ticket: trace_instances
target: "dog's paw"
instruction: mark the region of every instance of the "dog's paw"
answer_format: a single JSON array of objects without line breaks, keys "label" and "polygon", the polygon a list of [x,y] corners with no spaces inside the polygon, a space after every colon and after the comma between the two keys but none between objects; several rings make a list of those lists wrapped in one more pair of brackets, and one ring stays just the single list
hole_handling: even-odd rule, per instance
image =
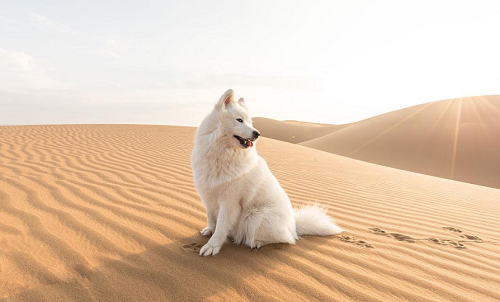
[{"label": "dog's paw", "polygon": [[209,243],[206,243],[201,249],[199,253],[200,256],[208,256],[212,255],[213,256],[219,253],[221,246],[213,246]]},{"label": "dog's paw", "polygon": [[213,234],[213,229],[212,229],[208,227],[205,228],[199,232],[204,236],[211,236],[209,235]]}]

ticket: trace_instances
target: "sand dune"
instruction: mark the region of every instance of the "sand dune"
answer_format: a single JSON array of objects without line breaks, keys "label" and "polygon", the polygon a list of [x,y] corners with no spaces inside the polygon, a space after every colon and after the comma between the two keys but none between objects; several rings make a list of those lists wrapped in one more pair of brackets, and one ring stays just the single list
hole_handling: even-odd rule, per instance
[{"label": "sand dune", "polygon": [[316,123],[300,121],[292,120],[285,120],[284,123],[300,125],[306,126],[317,127],[330,126],[334,126],[336,125],[326,124]]},{"label": "sand dune", "polygon": [[254,126],[261,132],[263,136],[275,139],[292,143],[299,143],[307,141],[333,133],[349,125],[350,124],[342,125],[331,125],[319,124],[295,121],[280,121],[261,117],[257,117],[252,119]]},{"label": "sand dune", "polygon": [[[441,101],[424,104],[384,114],[343,127],[339,124],[340,130],[301,142],[301,145],[356,159],[391,167],[481,185],[500,188],[500,127],[500,96],[479,96]],[[287,135],[295,129],[290,126],[286,131],[286,125],[282,123],[281,128],[273,127],[275,131],[269,131],[269,125],[260,123],[262,133],[272,138],[292,142],[282,138],[275,132],[282,131]],[[323,126],[310,131],[320,133],[320,128],[327,128]]]},{"label": "sand dune", "polygon": [[208,240],[197,232],[205,226],[205,213],[193,186],[189,160],[195,128],[178,127],[111,125],[0,127],[0,298],[9,301],[216,301],[224,300],[343,301],[496,301],[500,299],[499,190],[375,165],[300,146],[263,138],[257,146],[296,206],[315,201],[326,206],[346,232],[341,236],[323,238],[309,237],[300,240],[295,246],[271,245],[255,251],[228,243],[217,257],[201,258],[195,252]]}]

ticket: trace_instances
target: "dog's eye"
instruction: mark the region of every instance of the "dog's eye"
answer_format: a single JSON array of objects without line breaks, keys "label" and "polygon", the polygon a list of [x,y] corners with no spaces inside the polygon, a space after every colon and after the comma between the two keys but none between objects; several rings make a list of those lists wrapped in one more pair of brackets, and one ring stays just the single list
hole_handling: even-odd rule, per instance
[{"label": "dog's eye", "polygon": [[243,120],[240,118],[236,119],[238,122],[243,123]]}]

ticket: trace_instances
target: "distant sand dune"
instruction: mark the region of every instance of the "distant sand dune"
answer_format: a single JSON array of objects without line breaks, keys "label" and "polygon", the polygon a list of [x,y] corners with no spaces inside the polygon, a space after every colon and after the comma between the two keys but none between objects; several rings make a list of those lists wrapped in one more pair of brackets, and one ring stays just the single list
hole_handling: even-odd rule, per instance
[{"label": "distant sand dune", "polygon": [[348,126],[348,124],[344,125],[330,125],[293,121],[279,121],[271,119],[255,117],[257,118],[253,118],[253,124],[264,136],[275,139],[292,143],[299,143],[307,141],[333,133]]},{"label": "distant sand dune", "polygon": [[[415,106],[391,112],[348,125],[334,125],[338,131],[327,133],[331,129],[326,126],[309,129],[308,137],[317,137],[300,142],[301,145],[385,166],[496,188],[500,188],[500,96],[478,96],[434,102]],[[269,127],[272,123],[258,123],[257,127],[266,137],[297,143],[281,136],[288,136],[296,129],[274,120],[273,124],[280,123],[281,128],[276,126]],[[281,131],[285,134],[275,134]]]},{"label": "distant sand dune", "polygon": [[[8,301],[177,301],[231,300],[336,301],[496,301],[500,299],[499,190],[379,166],[303,147],[263,138],[258,145],[258,149],[289,195],[294,205],[317,202],[327,207],[331,216],[347,231],[340,236],[322,238],[306,237],[293,246],[279,244],[266,246],[258,251],[228,243],[217,257],[202,258],[195,253],[208,241],[198,233],[206,224],[205,212],[192,183],[190,164],[194,128],[128,125],[69,125],[61,126],[0,127],[0,299]],[[452,115],[442,114],[446,107],[456,110],[454,102],[435,107],[437,118],[454,120]],[[462,154],[459,150],[455,173],[459,175]],[[462,143],[459,134],[457,142],[459,149]]]}]

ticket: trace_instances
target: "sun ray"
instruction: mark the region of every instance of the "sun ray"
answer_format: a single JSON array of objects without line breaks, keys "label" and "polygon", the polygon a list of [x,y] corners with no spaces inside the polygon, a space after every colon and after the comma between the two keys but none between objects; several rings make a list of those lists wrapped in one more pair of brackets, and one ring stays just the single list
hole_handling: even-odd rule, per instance
[{"label": "sun ray", "polygon": [[[496,113],[500,116],[500,109],[498,108],[494,105],[486,98],[482,96],[481,96],[477,98],[483,101],[483,103],[487,105],[492,111]],[[500,119],[500,118],[498,119],[499,121]]]},{"label": "sun ray", "polygon": [[[442,111],[437,119],[432,126],[424,141],[425,142],[427,142],[434,132],[437,126],[453,102],[453,100],[449,100],[443,111]],[[419,152],[417,153],[421,153],[422,149],[426,146],[426,144],[422,144],[419,149]]]},{"label": "sun ray", "polygon": [[360,150],[364,148],[370,144],[374,141],[378,139],[395,128],[412,117],[416,115],[425,109],[429,107],[433,103],[429,103],[424,106],[418,110],[410,114],[406,117],[400,121],[385,130],[365,143],[360,146],[346,155],[348,158]]},{"label": "sun ray", "polygon": [[486,127],[486,123],[484,122],[483,118],[479,112],[479,111],[477,108],[476,101],[474,97],[471,97],[472,101],[472,105],[473,111],[476,115],[480,124],[480,126],[485,136],[488,141],[488,143],[490,146],[491,148],[493,145],[492,140],[488,134],[489,134]]},{"label": "sun ray", "polygon": [[463,98],[460,98],[459,101],[457,116],[456,121],[454,138],[452,156],[450,179],[454,179],[455,167],[457,151],[458,143],[459,130],[461,114],[463,101]]}]

